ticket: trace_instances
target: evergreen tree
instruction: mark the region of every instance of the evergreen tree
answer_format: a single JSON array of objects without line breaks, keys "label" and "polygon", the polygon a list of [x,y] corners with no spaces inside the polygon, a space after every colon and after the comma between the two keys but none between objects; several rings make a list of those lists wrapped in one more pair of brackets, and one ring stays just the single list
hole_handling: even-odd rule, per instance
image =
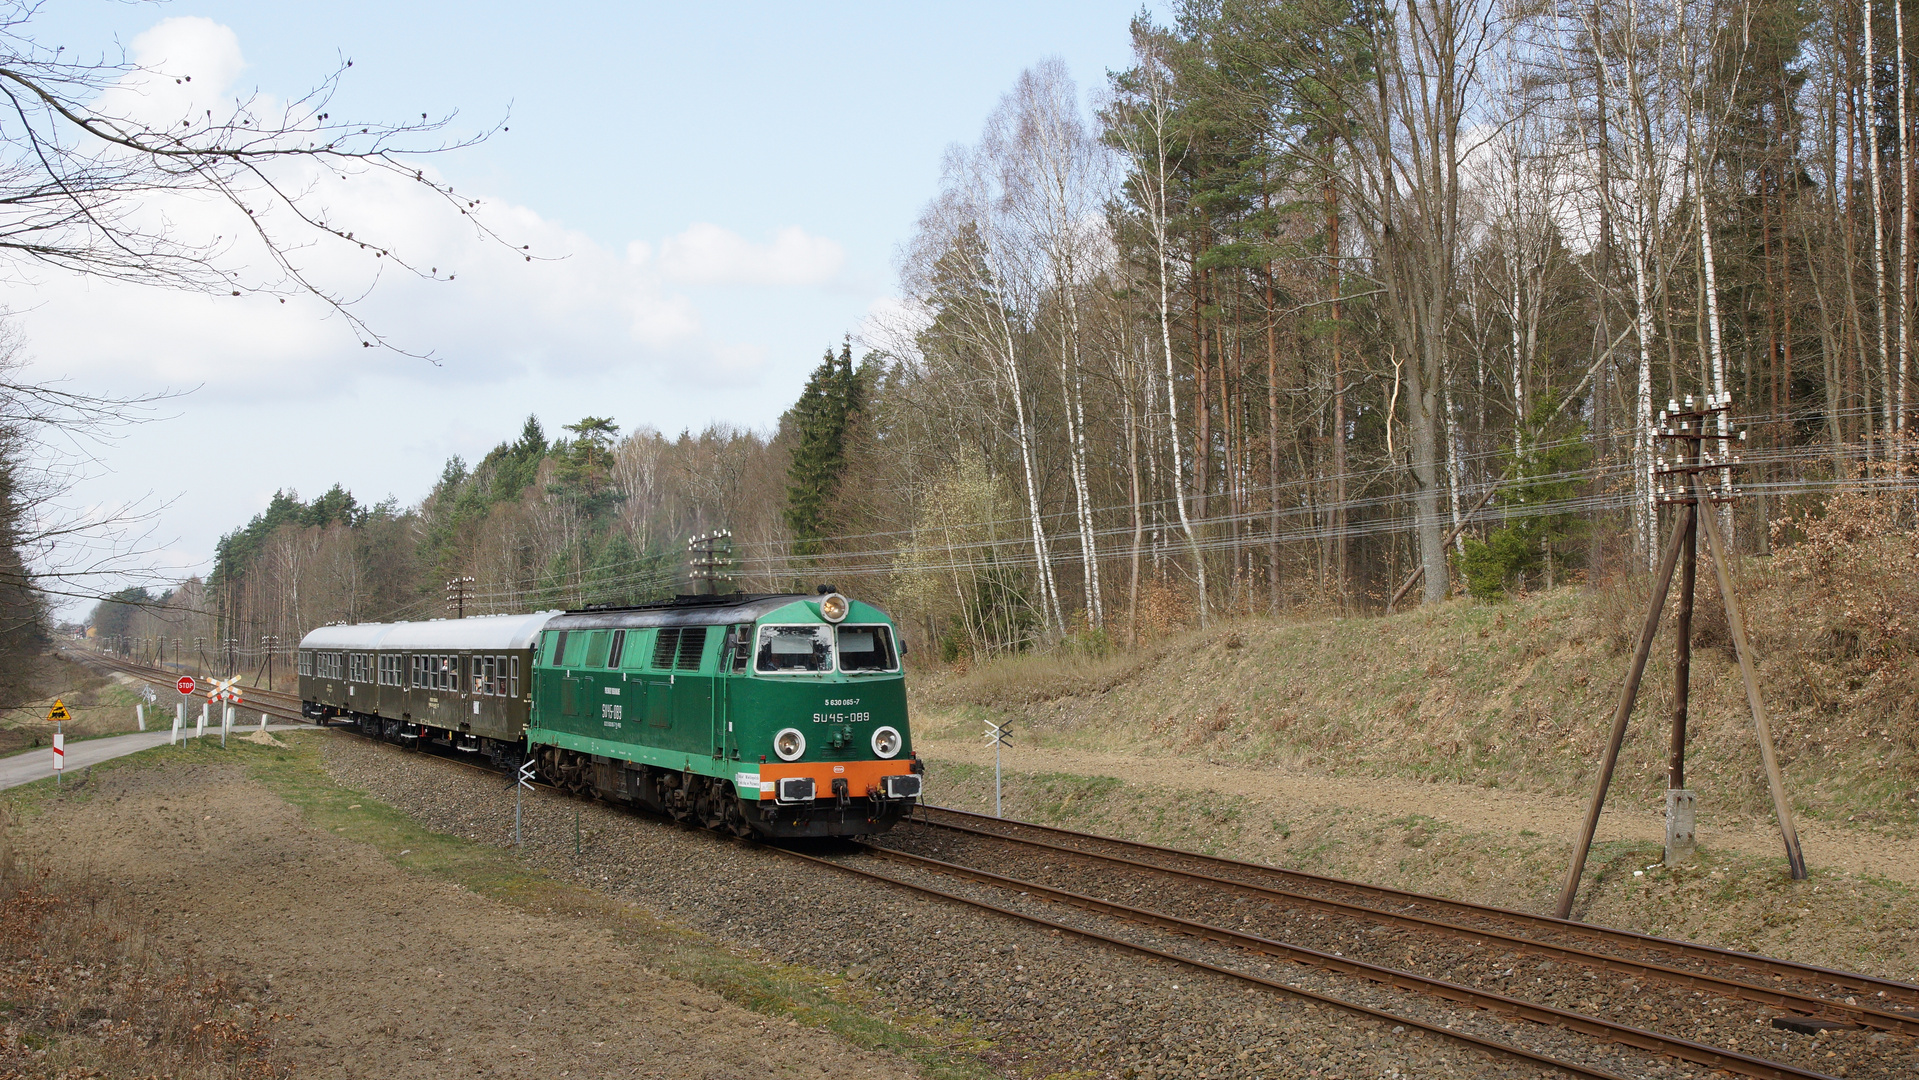
[{"label": "evergreen tree", "polygon": [[550,491],[572,501],[588,520],[600,521],[617,505],[621,496],[613,482],[613,447],[619,428],[610,418],[588,416],[564,428],[575,436],[556,444],[553,449],[556,458],[555,481]]},{"label": "evergreen tree", "polygon": [[798,401],[784,419],[796,437],[788,478],[786,522],[793,536],[795,553],[806,557],[823,553],[823,539],[831,534],[830,506],[846,468],[848,437],[864,402],[861,384],[853,366],[849,339],[844,343],[837,359],[828,347],[819,366],[813,371]]}]

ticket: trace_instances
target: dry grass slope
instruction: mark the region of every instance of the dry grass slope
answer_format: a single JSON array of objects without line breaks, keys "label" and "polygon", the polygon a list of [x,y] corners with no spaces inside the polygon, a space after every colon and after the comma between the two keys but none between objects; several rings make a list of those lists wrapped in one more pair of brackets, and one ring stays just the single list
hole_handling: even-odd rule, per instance
[{"label": "dry grass slope", "polygon": [[[1588,791],[1644,606],[1644,583],[1640,581],[1597,588],[1566,588],[1497,605],[1461,600],[1393,617],[1292,621],[1244,620],[1164,638],[1142,651],[1102,658],[1027,656],[918,680],[919,727],[929,735],[970,733],[982,715],[1019,717],[1050,744],[1192,756],[1223,762],[1283,766],[1337,775],[1376,775],[1564,794]],[[1891,529],[1848,543],[1798,543],[1775,558],[1744,563],[1736,580],[1754,635],[1760,678],[1792,794],[1800,812],[1911,834],[1919,824],[1919,638],[1905,620],[1919,605],[1919,538]],[[1756,817],[1771,813],[1744,694],[1710,567],[1702,565],[1695,628],[1688,781],[1715,808]],[[1671,700],[1672,642],[1668,616],[1646,678],[1615,782],[1614,797],[1649,806],[1663,797]],[[1800,531],[1825,527],[1842,507],[1799,519]]]}]

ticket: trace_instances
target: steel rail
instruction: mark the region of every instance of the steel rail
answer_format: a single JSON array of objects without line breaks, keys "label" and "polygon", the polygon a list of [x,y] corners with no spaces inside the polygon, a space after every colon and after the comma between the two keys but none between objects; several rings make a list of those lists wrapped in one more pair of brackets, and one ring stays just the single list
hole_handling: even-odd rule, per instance
[{"label": "steel rail", "polygon": [[1547,931],[1629,947],[1660,950],[1693,958],[1749,967],[1764,973],[1837,985],[1855,993],[1880,994],[1888,999],[1919,1005],[1919,985],[1713,946],[1475,903],[1422,894],[1301,871],[1011,819],[1003,819],[963,810],[920,804],[921,815],[906,820],[955,831],[1006,835],[992,829],[958,825],[924,816],[928,812],[1025,829],[1201,862],[1210,865],[1271,875],[1395,903],[1428,905],[1471,917],[1497,919]]},{"label": "steel rail", "polygon": [[1490,1053],[1597,1080],[1627,1080],[1622,1075],[1594,1066],[1565,1060],[1491,1039],[1301,988],[1275,980],[1167,952],[1118,937],[1056,921],[967,896],[881,874],[841,862],[770,845],[765,849],[798,860],[910,891],[958,903],[1139,954],[1250,983],[1266,989],[1386,1023],[1414,1028]]},{"label": "steel rail", "polygon": [[1553,944],[1411,914],[1387,911],[1359,904],[1214,876],[1184,869],[1054,844],[965,826],[946,825],[950,829],[1039,849],[1201,882],[1246,895],[1273,898],[1358,919],[1441,933],[1452,937],[1495,941],[1525,952],[1562,959],[1574,964],[1682,985],[1815,1016],[1825,1016],[1906,1035],[1919,1035],[1919,1018],[1887,1012],[1824,997],[1753,984],[1710,974]]},{"label": "steel rail", "polygon": [[1814,1080],[1828,1075],[1668,1035],[1406,971],[1377,965],[1212,925],[862,842],[862,848],[882,859],[902,863],[1161,929],[1239,948],[1551,1026],[1555,1025],[1627,1046],[1719,1070],[1767,1080]]}]

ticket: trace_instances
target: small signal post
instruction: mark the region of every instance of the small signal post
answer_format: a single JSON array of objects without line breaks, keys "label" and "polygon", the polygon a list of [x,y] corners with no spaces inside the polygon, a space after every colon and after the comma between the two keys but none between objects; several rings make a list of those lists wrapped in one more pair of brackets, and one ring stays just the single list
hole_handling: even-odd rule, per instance
[{"label": "small signal post", "polygon": [[64,736],[63,723],[72,718],[70,712],[61,699],[56,699],[49,711],[47,721],[56,725],[56,731],[53,737],[53,766],[56,779],[56,787],[60,787],[64,764]]}]

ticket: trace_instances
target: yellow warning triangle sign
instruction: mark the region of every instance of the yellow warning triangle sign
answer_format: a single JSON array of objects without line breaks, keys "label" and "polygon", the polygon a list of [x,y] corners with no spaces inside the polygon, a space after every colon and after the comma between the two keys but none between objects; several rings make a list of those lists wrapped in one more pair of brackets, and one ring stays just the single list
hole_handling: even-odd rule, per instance
[{"label": "yellow warning triangle sign", "polygon": [[47,716],[47,723],[69,722],[72,718],[68,709],[61,700],[56,699]]}]

